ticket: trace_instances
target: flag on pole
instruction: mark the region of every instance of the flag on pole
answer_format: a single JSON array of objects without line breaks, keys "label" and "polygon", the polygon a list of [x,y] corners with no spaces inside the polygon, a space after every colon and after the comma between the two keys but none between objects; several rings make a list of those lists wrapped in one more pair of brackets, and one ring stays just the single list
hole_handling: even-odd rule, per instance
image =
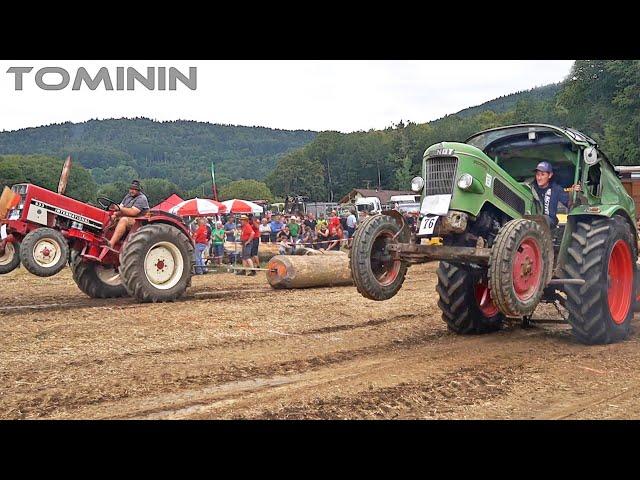
[{"label": "flag on pole", "polygon": [[215,179],[214,164],[212,161],[211,166],[212,186],[214,200],[217,201],[218,201],[217,191],[216,186]]}]

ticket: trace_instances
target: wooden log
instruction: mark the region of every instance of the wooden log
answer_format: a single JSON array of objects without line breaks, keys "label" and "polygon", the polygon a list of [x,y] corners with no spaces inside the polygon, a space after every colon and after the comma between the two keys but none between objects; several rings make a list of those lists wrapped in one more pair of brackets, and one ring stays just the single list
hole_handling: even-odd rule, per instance
[{"label": "wooden log", "polygon": [[296,248],[296,255],[347,255],[347,253],[342,251],[326,250],[317,250],[309,248],[304,247],[302,248]]},{"label": "wooden log", "polygon": [[274,288],[299,288],[353,285],[349,263],[348,255],[342,252],[334,252],[340,254],[299,256],[295,255],[278,255],[269,260],[267,278],[270,285]]}]

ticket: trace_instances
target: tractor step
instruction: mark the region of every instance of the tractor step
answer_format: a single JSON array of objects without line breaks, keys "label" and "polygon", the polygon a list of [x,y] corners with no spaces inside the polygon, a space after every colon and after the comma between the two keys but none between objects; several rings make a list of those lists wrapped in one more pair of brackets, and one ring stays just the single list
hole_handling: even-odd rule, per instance
[{"label": "tractor step", "polygon": [[563,279],[557,278],[555,279],[551,279],[548,284],[549,285],[562,285],[560,284],[569,285],[584,285],[587,281],[583,279]]},{"label": "tractor step", "polygon": [[105,245],[103,245],[100,254],[97,256],[92,255],[88,254],[83,254],[82,257],[93,261],[102,262],[106,255],[110,252],[114,252],[115,254],[119,254],[119,251]]}]

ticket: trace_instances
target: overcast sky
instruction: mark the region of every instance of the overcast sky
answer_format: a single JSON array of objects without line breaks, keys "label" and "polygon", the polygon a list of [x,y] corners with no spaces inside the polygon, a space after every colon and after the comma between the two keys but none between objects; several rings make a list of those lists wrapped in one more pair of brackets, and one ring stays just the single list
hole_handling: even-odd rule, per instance
[{"label": "overcast sky", "polygon": [[[563,80],[568,74],[573,61],[268,61],[0,61],[0,130],[12,130],[68,121],[79,122],[94,118],[146,117],[159,120],[186,119],[216,123],[291,129],[354,131],[384,128],[401,120],[423,123],[500,96]],[[103,84],[93,91],[83,84],[79,91],[73,91],[72,86],[78,68],[84,67],[93,78],[101,67],[107,67],[116,89],[116,69],[120,67],[132,67],[146,75],[147,67],[174,67],[187,76],[190,67],[197,67],[197,88],[194,92],[178,81],[176,91],[148,90],[138,83],[134,91],[106,91]],[[36,85],[35,74],[41,67],[61,67],[69,72],[71,79],[68,87],[58,91],[44,91]],[[23,76],[23,91],[15,91],[15,75],[7,73],[8,67],[35,67]],[[47,74],[42,80],[53,85],[61,80],[58,74]]]}]

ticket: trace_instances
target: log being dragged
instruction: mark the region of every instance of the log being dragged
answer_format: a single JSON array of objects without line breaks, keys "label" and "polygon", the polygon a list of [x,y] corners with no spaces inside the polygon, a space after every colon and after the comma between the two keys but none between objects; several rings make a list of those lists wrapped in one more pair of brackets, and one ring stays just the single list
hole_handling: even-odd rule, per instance
[{"label": "log being dragged", "polygon": [[342,251],[328,250],[318,250],[306,247],[297,247],[295,251],[295,255],[347,255],[347,253]]},{"label": "log being dragged", "polygon": [[333,255],[308,255],[303,256],[291,255],[277,255],[270,260],[267,266],[267,278],[270,285],[274,288],[299,288],[340,286],[353,285],[349,263],[348,255],[344,253]]}]

